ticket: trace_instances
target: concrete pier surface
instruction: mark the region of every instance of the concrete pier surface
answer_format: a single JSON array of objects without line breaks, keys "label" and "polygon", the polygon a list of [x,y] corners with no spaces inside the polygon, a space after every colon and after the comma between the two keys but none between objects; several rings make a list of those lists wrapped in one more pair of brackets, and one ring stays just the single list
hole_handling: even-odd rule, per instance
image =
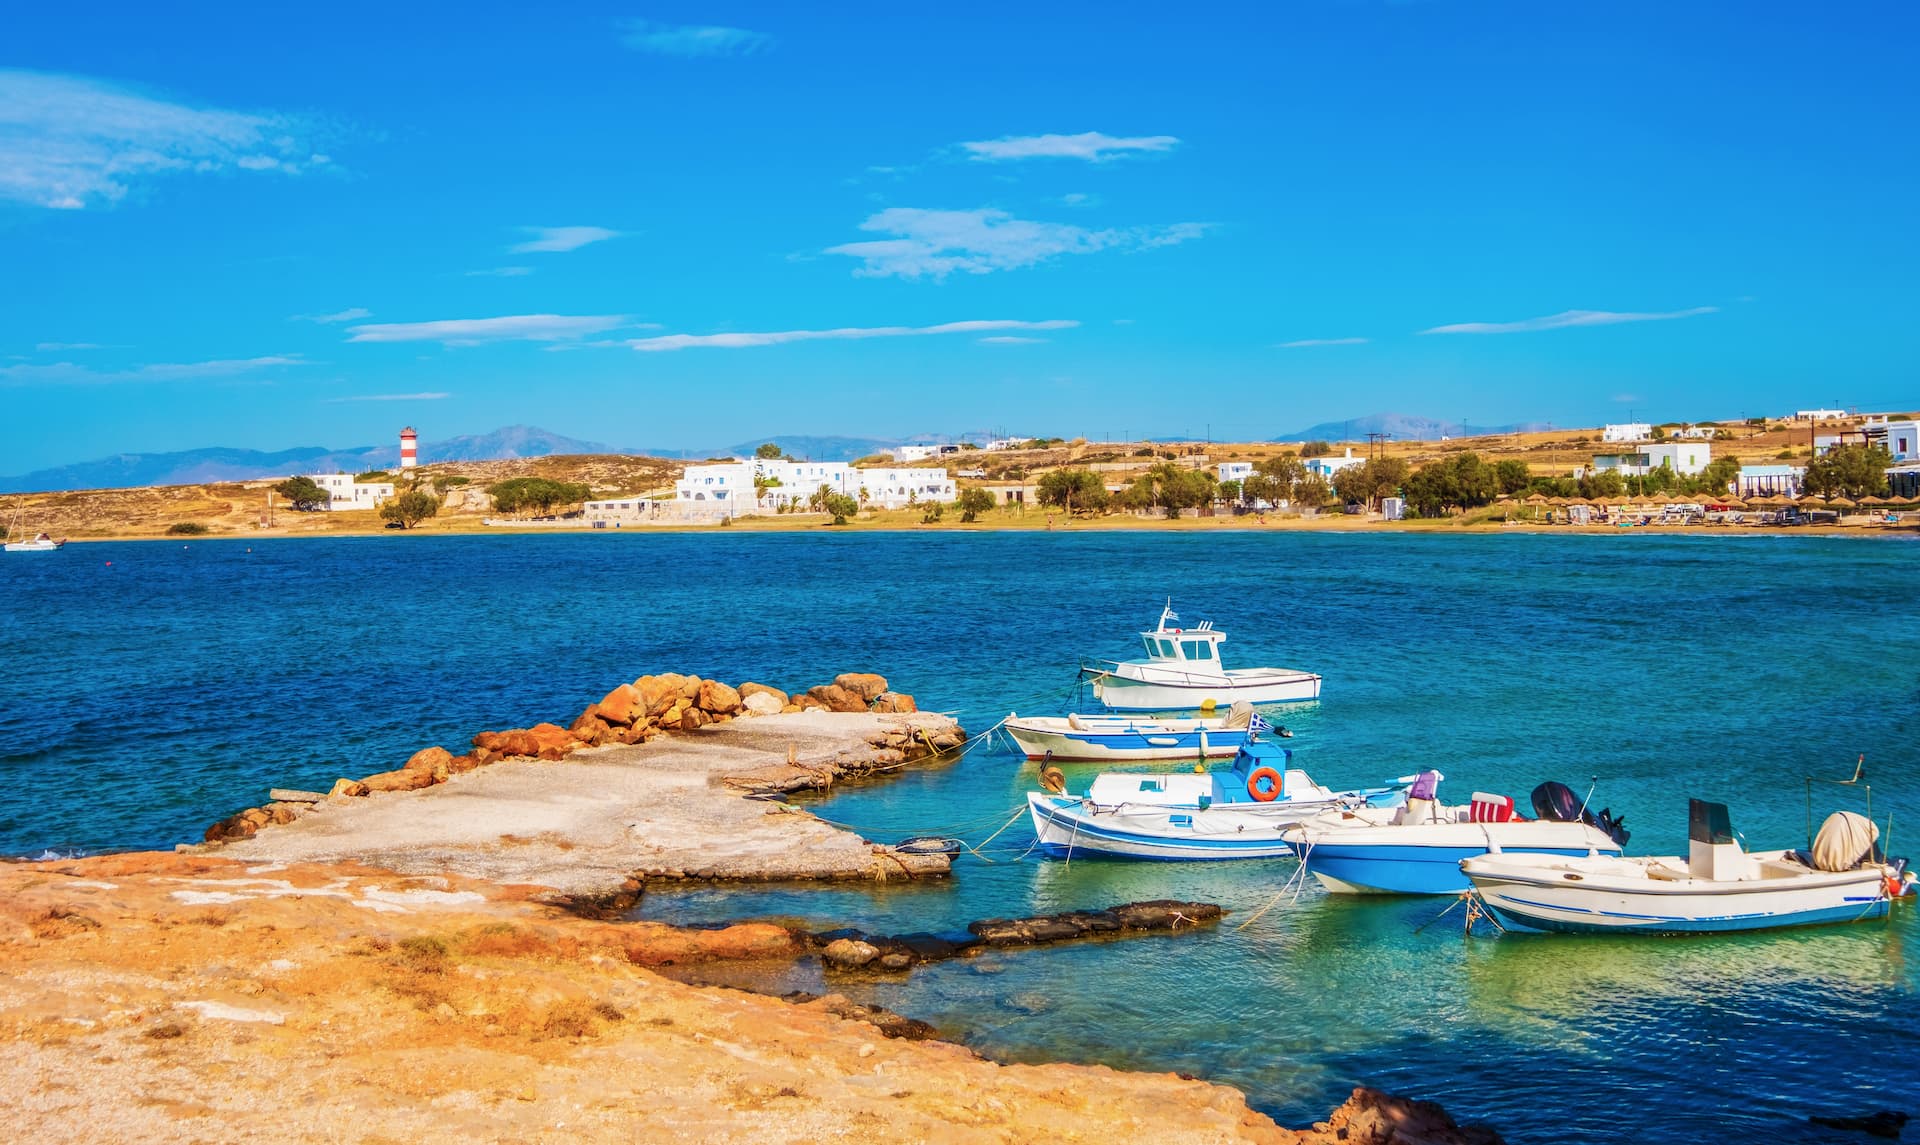
[{"label": "concrete pier surface", "polygon": [[686,877],[749,880],[903,879],[946,875],[951,860],[945,855],[905,855],[779,803],[746,798],[743,792],[792,771],[832,778],[910,765],[897,745],[907,738],[924,750],[959,742],[960,732],[952,718],[933,713],[851,713],[811,710],[728,722],[635,745],[583,749],[562,761],[506,760],[415,790],[327,800],[299,818],[221,846],[220,855],[251,862],[350,862],[416,875],[455,874],[499,883],[538,885],[570,896],[593,897],[632,891],[635,879]]}]

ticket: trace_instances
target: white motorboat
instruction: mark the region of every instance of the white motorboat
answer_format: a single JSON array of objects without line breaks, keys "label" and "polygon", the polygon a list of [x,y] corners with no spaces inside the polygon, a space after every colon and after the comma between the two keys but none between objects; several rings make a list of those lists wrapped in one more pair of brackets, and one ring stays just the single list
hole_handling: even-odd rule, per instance
[{"label": "white motorboat", "polygon": [[[1227,716],[1183,719],[1156,719],[1126,716],[1072,714],[1064,717],[1023,717],[1010,713],[1002,725],[1028,759],[1067,762],[1091,762],[1231,758],[1247,742],[1254,715],[1250,705],[1237,702]],[[1278,736],[1290,735],[1283,729],[1275,729]]]},{"label": "white motorboat", "polygon": [[1207,860],[1281,857],[1290,853],[1284,831],[1311,816],[1333,808],[1388,804],[1404,798],[1404,787],[1389,787],[1337,792],[1315,783],[1304,771],[1291,767],[1291,751],[1256,739],[1240,749],[1230,770],[1170,774],[1104,773],[1095,778],[1084,796],[1053,790],[1029,793],[1029,807],[1039,847],[1050,855],[1169,860]]},{"label": "white motorboat", "polygon": [[1566,857],[1619,855],[1629,833],[1607,810],[1594,815],[1565,784],[1542,783],[1531,796],[1536,818],[1519,817],[1510,796],[1475,791],[1468,805],[1444,806],[1436,800],[1441,773],[1429,770],[1402,781],[1412,783],[1405,805],[1393,809],[1359,808],[1324,812],[1285,834],[1304,867],[1332,894],[1455,894],[1470,888],[1460,861],[1475,856],[1530,852]]},{"label": "white motorboat", "polygon": [[1690,799],[1688,856],[1571,858],[1544,854],[1492,854],[1464,859],[1460,865],[1478,896],[1504,925],[1535,930],[1593,933],[1636,932],[1663,934],[1711,933],[1856,921],[1886,916],[1891,900],[1913,892],[1904,860],[1889,862],[1877,850],[1878,831],[1865,817],[1846,811],[1830,815],[1809,850],[1746,851],[1735,840],[1726,805]]},{"label": "white motorboat", "polygon": [[1250,703],[1306,702],[1319,699],[1322,677],[1306,671],[1274,667],[1226,669],[1219,651],[1227,636],[1205,620],[1192,630],[1169,626],[1179,618],[1168,602],[1155,629],[1140,633],[1146,653],[1145,659],[1102,662],[1082,669],[1083,676],[1091,680],[1096,698],[1108,709],[1134,711],[1210,710],[1242,701]]}]

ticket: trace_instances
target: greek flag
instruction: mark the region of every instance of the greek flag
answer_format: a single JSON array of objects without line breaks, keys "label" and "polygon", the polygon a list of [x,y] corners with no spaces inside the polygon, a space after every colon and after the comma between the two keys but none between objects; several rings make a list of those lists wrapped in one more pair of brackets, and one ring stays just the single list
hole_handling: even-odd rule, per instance
[{"label": "greek flag", "polygon": [[1276,729],[1272,723],[1256,712],[1251,715],[1249,726],[1249,734],[1256,735],[1264,733],[1273,733]]}]

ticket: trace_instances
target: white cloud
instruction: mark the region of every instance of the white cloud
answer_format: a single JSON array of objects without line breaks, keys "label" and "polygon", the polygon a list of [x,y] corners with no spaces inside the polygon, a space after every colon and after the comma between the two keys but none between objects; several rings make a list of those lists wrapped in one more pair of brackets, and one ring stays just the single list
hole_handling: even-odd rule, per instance
[{"label": "white cloud", "polygon": [[1001,335],[978,338],[977,341],[984,344],[997,344],[1008,345],[1045,343],[1048,339],[1014,335]]},{"label": "white cloud", "polygon": [[101,349],[101,345],[92,343],[43,342],[36,344],[35,351],[42,352],[83,351]]},{"label": "white cloud", "polygon": [[621,232],[597,226],[570,226],[554,227],[531,226],[518,228],[523,232],[534,237],[508,248],[511,253],[568,252],[593,243],[619,237]]},{"label": "white cloud", "polygon": [[140,184],[168,175],[255,171],[297,174],[327,165],[331,161],[311,146],[312,125],[295,116],[198,107],[146,94],[101,79],[0,68],[0,199],[56,209],[76,209],[123,200]]},{"label": "white cloud", "polygon": [[689,57],[714,57],[756,54],[771,47],[774,41],[770,35],[743,29],[722,26],[678,25],[642,19],[619,21],[622,42],[629,48],[648,53]]},{"label": "white cloud", "polygon": [[372,312],[366,308],[355,307],[329,314],[295,315],[293,320],[326,324],[346,322],[372,317]]},{"label": "white cloud", "polygon": [[22,384],[97,384],[127,382],[164,382],[212,378],[229,378],[280,368],[305,366],[311,364],[297,356],[277,356],[215,360],[190,363],[158,363],[118,370],[99,370],[68,362],[0,367],[0,379]]},{"label": "white cloud", "polygon": [[976,160],[999,161],[1039,158],[1070,158],[1101,162],[1129,154],[1165,152],[1178,145],[1180,140],[1174,136],[1112,137],[1096,131],[1072,135],[1050,134],[1034,136],[1010,136],[994,140],[963,142],[960,146]]},{"label": "white cloud", "polygon": [[1300,348],[1355,345],[1368,343],[1368,338],[1358,337],[1348,337],[1346,338],[1297,340],[1281,344],[1281,348]]},{"label": "white cloud", "polygon": [[1204,234],[1206,224],[1181,223],[1168,226],[1094,230],[1073,225],[1017,219],[1002,210],[988,208],[966,211],[897,207],[884,210],[864,220],[859,229],[896,236],[892,238],[841,244],[825,251],[861,259],[858,276],[943,277],[954,270],[980,274],[1032,265],[1065,254],[1085,254],[1107,249],[1148,249],[1186,241]]},{"label": "white cloud", "polygon": [[345,396],[327,399],[329,403],[361,402],[416,401],[427,401],[447,399],[453,395],[448,392],[420,392],[419,393],[385,394]]},{"label": "white cloud", "polygon": [[1671,320],[1716,313],[1719,307],[1703,306],[1668,312],[1616,312],[1585,310],[1570,310],[1547,316],[1506,323],[1473,322],[1438,326],[1419,332],[1423,334],[1496,334],[1533,332],[1557,329],[1637,322]]},{"label": "white cloud", "polygon": [[504,341],[570,341],[625,326],[629,320],[624,315],[574,316],[536,314],[488,318],[444,320],[422,322],[361,325],[349,328],[349,342],[388,343],[435,341],[450,345],[468,345]]},{"label": "white cloud", "polygon": [[892,337],[977,333],[1000,330],[1052,330],[1076,327],[1080,323],[1072,320],[1023,321],[1019,320],[969,320],[922,327],[888,326],[884,327],[727,333],[707,335],[676,334],[631,340],[628,345],[641,352],[659,352],[701,347],[724,348],[747,348],[817,340],[853,340]]},{"label": "white cloud", "polygon": [[529,275],[533,273],[533,268],[525,266],[503,266],[488,269],[472,270],[465,273],[467,277],[516,277]]}]

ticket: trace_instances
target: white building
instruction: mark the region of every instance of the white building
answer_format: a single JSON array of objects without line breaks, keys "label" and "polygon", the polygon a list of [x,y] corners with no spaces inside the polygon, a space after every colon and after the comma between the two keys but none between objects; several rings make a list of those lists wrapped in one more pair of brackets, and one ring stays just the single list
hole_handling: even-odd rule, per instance
[{"label": "white building", "polygon": [[1848,417],[1847,411],[1836,409],[1812,409],[1794,411],[1793,420],[1814,422],[1823,421],[1843,420]]},{"label": "white building", "polygon": [[374,509],[394,495],[395,488],[392,483],[382,482],[357,483],[351,474],[334,474],[312,475],[311,480],[329,495],[329,501],[325,508],[330,511],[361,510]]},{"label": "white building", "polygon": [[1617,471],[1624,475],[1643,475],[1663,467],[1672,469],[1677,475],[1690,476],[1702,472],[1711,461],[1711,445],[1699,442],[1660,442],[1641,445],[1634,452],[1596,455],[1592,467],[1593,472]]},{"label": "white building", "polygon": [[1798,497],[1805,468],[1775,463],[1774,465],[1742,465],[1736,479],[1736,495],[1743,498],[1767,495],[1779,495]]},{"label": "white building", "polygon": [[1670,438],[1702,440],[1712,440],[1718,432],[1718,427],[1694,425],[1686,425],[1667,431]]},{"label": "white building", "polygon": [[1020,438],[1000,438],[988,441],[983,448],[988,451],[1003,451],[1022,449],[1030,439]]},{"label": "white building", "polygon": [[1352,447],[1347,447],[1343,456],[1335,457],[1320,457],[1305,459],[1302,463],[1307,472],[1318,475],[1330,481],[1333,475],[1346,468],[1364,463],[1366,458],[1355,456]]},{"label": "white building", "polygon": [[1222,462],[1217,467],[1217,477],[1220,482],[1235,481],[1243,482],[1253,473],[1254,465],[1250,462]]},{"label": "white building", "polygon": [[734,516],[778,511],[783,505],[803,504],[824,486],[831,493],[851,496],[884,507],[900,507],[910,502],[953,501],[957,495],[953,477],[945,470],[910,468],[856,469],[846,463],[756,459],[738,462],[688,467],[674,487],[677,501],[724,504]]},{"label": "white building", "polygon": [[1651,439],[1653,426],[1649,423],[1620,423],[1603,425],[1602,442],[1621,443],[1641,442]]},{"label": "white building", "polygon": [[1868,426],[1865,430],[1869,444],[1885,447],[1895,462],[1906,462],[1920,460],[1920,422],[1911,419],[1897,420],[1888,419]]},{"label": "white building", "polygon": [[888,452],[896,461],[905,464],[930,459],[939,455],[941,447],[937,445],[904,445],[891,448]]}]

